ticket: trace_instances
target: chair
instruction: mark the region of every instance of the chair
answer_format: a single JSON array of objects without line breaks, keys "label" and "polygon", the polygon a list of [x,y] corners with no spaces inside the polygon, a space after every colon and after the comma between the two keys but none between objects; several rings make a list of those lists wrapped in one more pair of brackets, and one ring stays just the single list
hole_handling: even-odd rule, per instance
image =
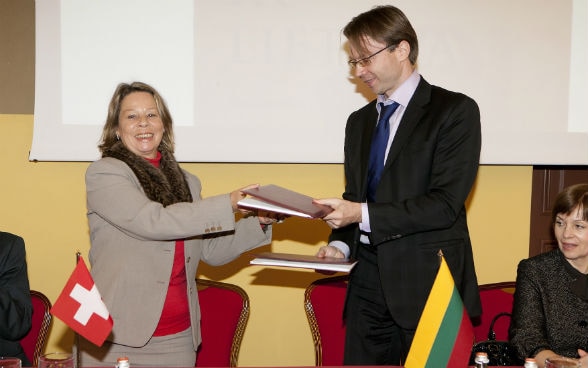
[{"label": "chair", "polygon": [[[502,312],[512,313],[513,302],[516,283],[513,280],[508,282],[503,282],[479,285],[480,296],[482,305],[482,314],[478,322],[474,324],[474,330],[476,342],[487,340],[489,328],[492,320],[496,315]],[[496,340],[508,341],[508,331],[510,323],[510,318],[499,318],[496,322],[494,328],[496,335]]]},{"label": "chair", "polygon": [[197,353],[196,366],[205,367],[236,367],[241,343],[250,312],[249,298],[246,292],[237,285],[221,282],[196,278],[201,315],[201,326],[202,342]]},{"label": "chair", "polygon": [[31,329],[26,336],[21,339],[20,342],[25,354],[31,363],[33,367],[37,367],[38,357],[42,354],[46,344],[50,325],[52,320],[52,316],[49,311],[50,311],[52,305],[48,298],[42,293],[38,291],[32,290],[30,291],[33,308],[32,321],[32,325]]},{"label": "chair", "polygon": [[329,277],[315,280],[306,288],[304,300],[305,311],[310,327],[313,339],[315,350],[315,366],[342,366],[345,337],[345,324],[343,318],[343,309],[347,287],[348,275]]}]

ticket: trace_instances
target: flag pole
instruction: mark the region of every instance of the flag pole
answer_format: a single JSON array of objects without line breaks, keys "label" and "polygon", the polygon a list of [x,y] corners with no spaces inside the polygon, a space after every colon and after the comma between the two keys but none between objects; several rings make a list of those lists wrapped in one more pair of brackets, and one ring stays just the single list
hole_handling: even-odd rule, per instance
[{"label": "flag pole", "polygon": [[[79,340],[79,335],[75,330],[74,333],[74,337],[75,357],[75,368],[80,368],[80,361]],[[81,252],[78,250],[76,253],[76,266],[79,262],[81,257]]]}]

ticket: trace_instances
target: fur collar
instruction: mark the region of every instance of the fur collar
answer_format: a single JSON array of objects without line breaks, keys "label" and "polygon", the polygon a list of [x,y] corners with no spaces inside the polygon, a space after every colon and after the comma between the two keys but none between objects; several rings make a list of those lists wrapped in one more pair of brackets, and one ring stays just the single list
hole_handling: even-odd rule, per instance
[{"label": "fur collar", "polygon": [[121,142],[117,142],[111,147],[103,152],[103,157],[112,157],[120,160],[126,163],[132,170],[137,177],[147,197],[152,200],[160,203],[165,207],[172,204],[180,202],[192,202],[192,197],[185,177],[183,172],[176,161],[172,153],[165,151],[161,151],[161,158],[159,168],[157,168],[145,159],[129,151]]}]

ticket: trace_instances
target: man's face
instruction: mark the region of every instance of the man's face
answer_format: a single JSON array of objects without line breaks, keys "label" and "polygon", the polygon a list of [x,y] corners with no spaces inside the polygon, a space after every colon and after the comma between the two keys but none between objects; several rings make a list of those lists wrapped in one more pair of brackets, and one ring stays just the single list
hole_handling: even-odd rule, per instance
[{"label": "man's face", "polygon": [[350,46],[350,63],[354,69],[353,72],[355,76],[363,81],[375,94],[382,94],[389,97],[405,80],[407,70],[413,71],[406,50],[408,43],[403,41],[397,45],[388,45],[366,37],[365,42],[365,50],[357,50],[352,46]]}]

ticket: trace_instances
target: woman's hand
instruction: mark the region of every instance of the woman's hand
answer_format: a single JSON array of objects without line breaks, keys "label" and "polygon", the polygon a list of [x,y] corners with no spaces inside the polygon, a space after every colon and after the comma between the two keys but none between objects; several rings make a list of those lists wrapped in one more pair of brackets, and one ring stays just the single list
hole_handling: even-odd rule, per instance
[{"label": "woman's hand", "polygon": [[588,353],[585,351],[581,349],[578,349],[579,358],[580,364],[581,362],[581,367],[588,367]]},{"label": "woman's hand", "polygon": [[270,225],[276,222],[278,222],[278,219],[270,217],[258,216],[259,222],[262,225]]},{"label": "woman's hand", "polygon": [[230,195],[231,204],[233,209],[233,212],[240,212],[244,214],[247,214],[251,212],[247,210],[240,208],[237,203],[246,197],[246,193],[241,192],[246,189],[251,189],[258,188],[260,184],[253,184],[247,186],[231,192]]},{"label": "woman's hand", "polygon": [[539,368],[544,368],[545,366],[545,360],[549,357],[559,355],[554,352],[554,351],[548,349],[544,350],[543,350],[536,354],[535,358],[537,362]]}]

